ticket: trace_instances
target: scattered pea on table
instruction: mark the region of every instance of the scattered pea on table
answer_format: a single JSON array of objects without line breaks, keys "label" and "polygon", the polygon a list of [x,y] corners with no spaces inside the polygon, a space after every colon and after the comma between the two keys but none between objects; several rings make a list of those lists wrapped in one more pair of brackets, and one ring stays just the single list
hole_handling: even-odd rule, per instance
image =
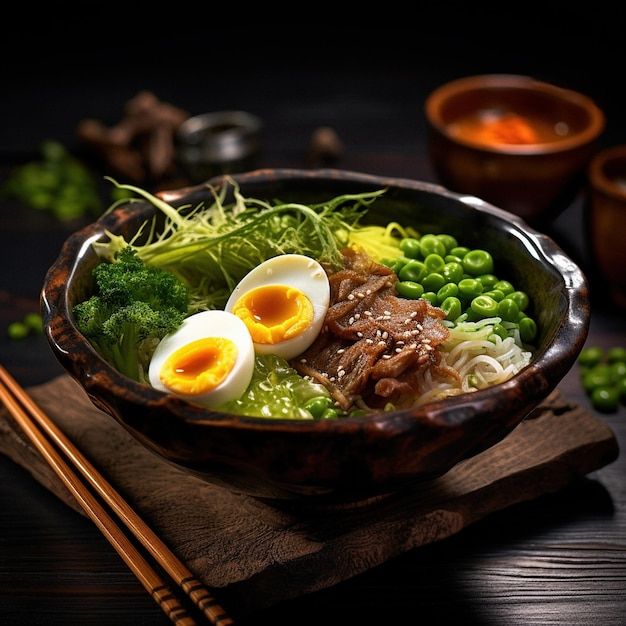
[{"label": "scattered pea on table", "polygon": [[590,400],[594,409],[601,412],[610,413],[617,412],[621,403],[626,404],[626,347],[616,346],[605,350],[597,346],[586,346],[580,353],[577,360],[579,366],[582,385]]}]

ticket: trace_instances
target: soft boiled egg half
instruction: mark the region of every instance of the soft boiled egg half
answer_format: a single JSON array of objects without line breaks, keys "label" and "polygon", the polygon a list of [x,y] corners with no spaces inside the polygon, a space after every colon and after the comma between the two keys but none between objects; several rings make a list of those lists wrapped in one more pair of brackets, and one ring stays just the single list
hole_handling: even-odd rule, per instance
[{"label": "soft boiled egg half", "polygon": [[273,354],[288,360],[304,352],[314,341],[323,327],[330,300],[330,287],[327,274],[319,262],[307,256],[296,254],[285,254],[268,259],[247,274],[237,285],[227,302],[225,310],[238,317],[245,324],[251,337],[257,354]]},{"label": "soft boiled egg half", "polygon": [[175,395],[209,408],[215,408],[231,400],[241,397],[250,383],[253,373],[255,356],[253,342],[244,322],[237,316],[221,310],[211,310],[197,313],[186,318],[181,326],[160,341],[151,360],[149,368],[149,379],[152,386],[158,389]]}]

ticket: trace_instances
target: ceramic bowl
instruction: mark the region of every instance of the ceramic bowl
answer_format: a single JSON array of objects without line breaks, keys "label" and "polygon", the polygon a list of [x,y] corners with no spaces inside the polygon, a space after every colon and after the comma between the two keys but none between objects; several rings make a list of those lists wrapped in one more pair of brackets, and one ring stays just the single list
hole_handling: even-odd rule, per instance
[{"label": "ceramic bowl", "polygon": [[626,145],[616,145],[598,152],[592,159],[588,169],[588,192],[585,206],[586,234],[593,264],[604,285],[592,283],[592,290],[597,287],[597,292],[601,299],[603,293],[608,292],[613,302],[626,311],[626,230],[624,226],[626,219]]},{"label": "ceramic bowl", "polygon": [[439,182],[451,190],[472,194],[524,218],[527,222],[540,228],[554,218],[574,200],[584,184],[585,169],[596,148],[605,125],[605,115],[589,97],[571,90],[525,76],[513,75],[481,75],[461,78],[438,87],[426,99],[424,109],[429,129],[429,146],[432,165]]},{"label": "ceramic bowl", "polygon": [[[419,482],[442,475],[459,462],[491,446],[506,436],[552,391],[573,365],[586,337],[590,320],[586,279],[573,261],[549,238],[528,226],[521,219],[473,197],[461,196],[434,184],[333,170],[278,170],[259,170],[233,176],[244,196],[308,203],[327,200],[341,194],[388,189],[369,210],[368,218],[383,225],[393,220],[430,232],[447,232],[471,247],[488,247],[503,275],[530,295],[539,329],[533,361],[506,383],[411,409],[324,421],[244,417],[207,410],[124,377],[104,361],[77,330],[71,312],[74,305],[92,293],[91,271],[98,260],[90,244],[107,240],[106,230],[131,236],[143,222],[154,215],[154,207],[145,201],[125,204],[69,237],[46,276],[42,292],[42,310],[47,336],[55,356],[99,408],[112,416],[145,446],[167,460],[227,489],[263,498],[317,501],[357,501],[407,489]],[[194,205],[212,198],[205,184],[159,194],[173,205]],[[218,176],[210,182],[218,189],[227,179]]]}]

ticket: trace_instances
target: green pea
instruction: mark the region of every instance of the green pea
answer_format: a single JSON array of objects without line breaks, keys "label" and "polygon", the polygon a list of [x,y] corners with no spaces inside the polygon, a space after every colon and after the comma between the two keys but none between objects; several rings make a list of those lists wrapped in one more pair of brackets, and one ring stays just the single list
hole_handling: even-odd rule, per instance
[{"label": "green pea", "polygon": [[473,311],[484,318],[496,316],[498,313],[498,304],[492,297],[481,294],[471,300],[470,306]]},{"label": "green pea", "polygon": [[619,392],[616,387],[608,386],[599,386],[592,389],[590,397],[593,407],[599,411],[608,413],[617,411],[620,400]]},{"label": "green pea", "polygon": [[437,292],[437,299],[439,303],[442,303],[446,298],[451,297],[457,297],[459,292],[458,285],[452,282],[448,282],[441,287]]},{"label": "green pea", "polygon": [[446,318],[451,321],[455,321],[462,313],[462,306],[461,302],[457,297],[453,296],[448,296],[441,302],[440,307],[446,314]]},{"label": "green pea", "polygon": [[519,307],[515,301],[505,296],[502,300],[499,301],[498,308],[498,313],[499,317],[501,317],[503,321],[513,322],[517,321],[519,314]]},{"label": "green pea", "polygon": [[465,278],[460,280],[458,284],[459,290],[459,294],[464,297],[470,299],[479,295],[482,293],[482,284],[477,279],[473,278]]},{"label": "green pea", "polygon": [[311,413],[314,419],[321,419],[326,411],[330,408],[332,401],[331,399],[325,396],[318,396],[311,398],[304,403],[303,408]]},{"label": "green pea", "polygon": [[405,256],[410,259],[417,259],[421,258],[421,247],[418,239],[413,237],[402,238],[399,245],[400,249]]},{"label": "green pea", "polygon": [[25,323],[21,322],[13,322],[8,325],[7,330],[7,334],[10,339],[15,340],[23,339],[28,336],[29,332],[29,327]]},{"label": "green pea", "polygon": [[594,389],[598,387],[608,387],[611,383],[610,371],[607,365],[602,363],[598,363],[586,371],[583,376],[582,383],[585,390],[589,393]]},{"label": "green pea", "polygon": [[399,257],[395,259],[382,259],[381,264],[391,269],[397,275],[398,275],[403,266],[407,263],[402,257]]},{"label": "green pea", "polygon": [[502,340],[507,339],[509,335],[507,329],[501,324],[497,323],[493,325],[493,332],[494,334],[499,336]]},{"label": "green pea", "polygon": [[606,354],[606,359],[608,363],[622,362],[626,362],[626,347],[617,347],[617,346],[609,349]]},{"label": "green pea", "polygon": [[618,380],[615,384],[615,388],[617,389],[621,402],[626,403],[626,378],[623,378]]},{"label": "green pea", "polygon": [[433,234],[424,234],[419,241],[422,257],[425,258],[430,254],[434,253],[439,255],[443,258],[447,252],[443,243]]},{"label": "green pea", "polygon": [[470,252],[470,248],[463,246],[458,246],[454,248],[452,248],[449,252],[449,254],[461,259],[468,253]]},{"label": "green pea", "polygon": [[528,308],[530,301],[528,295],[522,291],[516,290],[506,295],[506,298],[510,299],[515,301],[520,311],[524,311]]},{"label": "green pea", "polygon": [[515,290],[514,286],[509,281],[503,280],[499,280],[494,286],[493,284],[493,289],[497,289],[503,292],[505,296],[511,293]]},{"label": "green pea", "polygon": [[493,289],[495,284],[498,282],[498,277],[493,274],[482,274],[476,277],[483,285],[483,290],[488,290]]},{"label": "green pea", "polygon": [[626,378],[626,362],[620,361],[616,361],[614,362],[608,362],[610,373],[611,379],[614,383],[623,378]]},{"label": "green pea", "polygon": [[526,316],[519,321],[519,326],[520,336],[523,342],[528,344],[533,342],[537,335],[537,325],[534,319],[530,317]]},{"label": "green pea", "polygon": [[425,291],[422,296],[422,298],[429,300],[430,302],[433,306],[437,306],[437,295],[435,292],[431,291]]},{"label": "green pea", "polygon": [[24,316],[23,322],[28,328],[30,332],[37,334],[43,334],[43,324],[42,319],[40,314],[35,312],[29,312]]},{"label": "green pea", "polygon": [[449,234],[442,233],[435,236],[444,246],[446,253],[457,247],[458,247],[458,243],[455,237]]},{"label": "green pea", "polygon": [[410,299],[417,299],[421,298],[424,292],[424,287],[419,283],[414,281],[410,281],[399,281],[396,285],[396,290],[399,295],[405,298]]},{"label": "green pea", "polygon": [[402,281],[406,281],[421,282],[421,280],[428,272],[423,262],[416,259],[411,259],[401,268],[398,274],[398,278]]},{"label": "green pea", "polygon": [[468,387],[473,388],[478,388],[478,380],[477,376],[473,374],[469,374],[467,377],[467,383]]},{"label": "green pea", "polygon": [[425,291],[431,291],[436,292],[447,282],[441,273],[433,272],[428,274],[422,278],[421,282],[424,287]]},{"label": "green pea", "polygon": [[331,420],[338,419],[338,414],[337,410],[332,408],[327,408],[324,412],[321,417],[321,419],[327,420]]},{"label": "green pea", "polygon": [[488,251],[480,249],[475,249],[469,251],[463,258],[463,265],[465,272],[473,276],[478,276],[482,274],[489,274],[493,272],[494,266],[493,258]]},{"label": "green pea", "polygon": [[447,263],[457,263],[462,264],[462,257],[457,256],[452,254],[449,254],[445,255],[444,260]]},{"label": "green pea", "polygon": [[577,359],[578,364],[582,366],[590,367],[600,363],[603,357],[603,351],[601,347],[595,346],[590,346],[582,349]]},{"label": "green pea", "polygon": [[424,259],[424,264],[430,272],[441,272],[444,266],[445,262],[442,256],[436,253],[432,253],[427,255]]},{"label": "green pea", "polygon": [[464,270],[461,262],[457,261],[447,261],[442,268],[441,272],[448,282],[454,283],[458,283],[462,278]]},{"label": "green pea", "polygon": [[501,302],[504,298],[505,297],[503,292],[499,290],[495,289],[491,289],[491,290],[482,292],[484,295],[488,295],[498,302]]}]

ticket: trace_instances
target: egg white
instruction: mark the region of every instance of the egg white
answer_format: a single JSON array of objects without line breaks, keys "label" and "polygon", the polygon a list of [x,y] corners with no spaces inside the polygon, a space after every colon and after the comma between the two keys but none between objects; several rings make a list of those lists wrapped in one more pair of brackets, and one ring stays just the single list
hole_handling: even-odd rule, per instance
[{"label": "egg white", "polygon": [[[159,390],[179,396],[209,408],[215,408],[231,400],[241,397],[248,386],[253,374],[255,356],[253,342],[246,326],[241,319],[225,311],[212,310],[199,312],[188,317],[179,328],[162,339],[157,347],[151,360],[148,373],[151,385]],[[168,357],[181,348],[202,338],[227,338],[236,345],[236,357],[229,372],[221,383],[209,391],[197,393],[183,393],[167,385],[162,378],[162,369]]]},{"label": "egg white", "polygon": [[273,354],[288,360],[304,352],[314,341],[322,329],[330,301],[330,286],[325,269],[314,259],[300,254],[287,254],[271,258],[261,264],[247,274],[238,284],[228,299],[225,310],[231,312],[240,298],[252,290],[262,287],[277,285],[282,285],[298,289],[310,302],[313,309],[312,319],[299,334],[276,343],[263,343],[253,340],[255,350],[257,354]]}]

